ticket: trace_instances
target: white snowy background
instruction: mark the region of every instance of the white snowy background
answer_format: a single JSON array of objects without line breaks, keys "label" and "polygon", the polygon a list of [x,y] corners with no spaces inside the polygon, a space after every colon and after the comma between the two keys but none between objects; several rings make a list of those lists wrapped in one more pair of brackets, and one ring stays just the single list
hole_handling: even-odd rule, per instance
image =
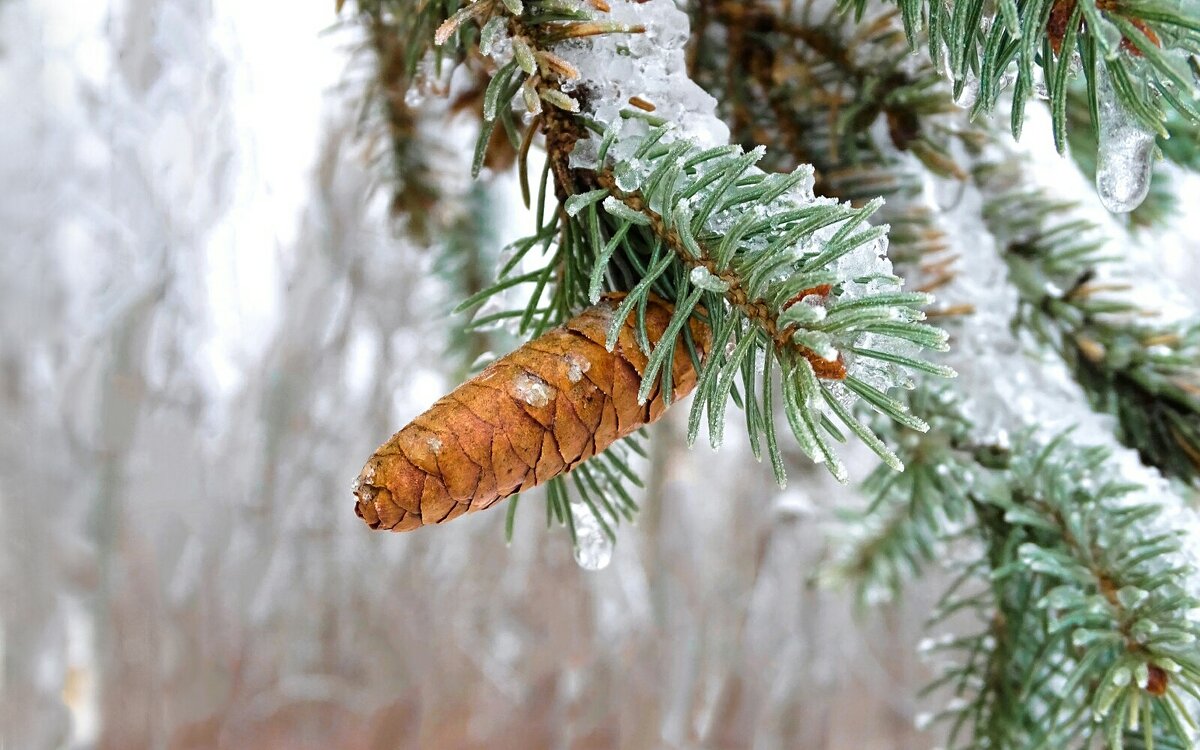
[{"label": "white snowy background", "polygon": [[[501,512],[466,517],[445,528],[401,536],[371,534],[353,514],[349,485],[369,451],[451,385],[441,367],[448,303],[430,271],[429,253],[396,237],[386,217],[386,196],[354,133],[356,88],[345,86],[355,36],[335,27],[332,2],[283,4],[203,0],[0,0],[0,690],[0,749],[55,748],[694,748],[918,748],[935,740],[913,729],[917,689],[929,676],[915,652],[936,586],[918,587],[906,601],[855,616],[848,596],[812,584],[834,508],[856,500],[816,470],[781,494],[732,428],[721,453],[683,449],[678,414],[655,430],[647,507],[635,528],[625,528],[612,565],[598,573],[578,569],[562,531],[545,532],[533,502],[519,518],[514,544],[504,546]],[[1153,277],[1173,276],[1185,299],[1200,281],[1191,212],[1137,256]],[[524,224],[509,184],[496,187],[501,240]],[[1025,138],[1054,175],[1064,170],[1035,128]],[[1194,180],[1182,200],[1197,206]]]}]

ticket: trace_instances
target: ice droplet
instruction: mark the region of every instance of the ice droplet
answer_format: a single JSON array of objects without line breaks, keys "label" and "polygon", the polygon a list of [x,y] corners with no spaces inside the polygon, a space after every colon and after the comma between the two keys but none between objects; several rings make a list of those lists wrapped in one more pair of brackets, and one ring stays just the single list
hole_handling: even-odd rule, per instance
[{"label": "ice droplet", "polygon": [[497,15],[490,20],[483,28],[480,34],[479,48],[481,53],[486,56],[491,56],[497,47],[497,43],[507,39],[507,23],[508,19],[501,15]]},{"label": "ice droplet", "polygon": [[635,191],[640,187],[642,178],[642,165],[640,161],[636,160],[618,163],[614,169],[614,177],[617,187],[624,192],[631,192]]},{"label": "ice droplet", "polygon": [[564,207],[568,215],[573,217],[579,214],[584,208],[597,202],[608,195],[608,191],[603,189],[599,189],[593,191],[571,195],[565,202]]},{"label": "ice droplet", "polygon": [[705,266],[696,266],[692,268],[689,276],[691,283],[701,289],[712,292],[723,293],[729,290],[730,286],[729,282],[713,274]]},{"label": "ice droplet", "polygon": [[597,139],[592,138],[577,140],[569,158],[569,166],[573,168],[590,169],[595,169],[598,165],[598,144]]},{"label": "ice droplet", "polygon": [[563,358],[567,366],[567,378],[572,383],[577,383],[582,379],[584,374],[591,368],[591,362],[586,358],[573,352],[568,352]]},{"label": "ice droplet", "polygon": [[1138,207],[1149,191],[1155,142],[1154,134],[1148,130],[1130,114],[1118,99],[1105,66],[1098,66],[1097,92],[1099,115],[1099,143],[1097,156],[1096,185],[1098,194],[1105,208],[1114,213],[1127,213]]},{"label": "ice droplet", "polygon": [[537,376],[529,373],[521,373],[513,379],[513,390],[515,396],[531,406],[538,408],[545,407],[556,394],[555,389]]},{"label": "ice droplet", "polygon": [[613,544],[589,506],[582,501],[572,500],[570,506],[575,533],[574,557],[579,566],[586,570],[596,571],[606,568],[611,560],[613,552]]}]

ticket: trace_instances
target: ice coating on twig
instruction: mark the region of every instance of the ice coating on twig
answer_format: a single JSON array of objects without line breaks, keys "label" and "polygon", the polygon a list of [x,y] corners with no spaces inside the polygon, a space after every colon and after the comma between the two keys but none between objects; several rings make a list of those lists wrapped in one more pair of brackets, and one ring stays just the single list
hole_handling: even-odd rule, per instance
[{"label": "ice coating on twig", "polygon": [[711,273],[708,269],[703,266],[696,266],[691,270],[689,278],[692,284],[704,290],[719,293],[724,293],[730,288],[730,284],[719,277]]},{"label": "ice coating on twig", "polygon": [[591,363],[588,359],[573,352],[569,352],[564,355],[564,360],[567,370],[567,374],[568,380],[572,383],[577,383],[581,381],[585,373],[590,370]]},{"label": "ice coating on twig", "polygon": [[1097,125],[1099,139],[1096,163],[1096,186],[1098,194],[1105,207],[1112,213],[1127,213],[1137,208],[1149,192],[1156,137],[1121,104],[1114,89],[1106,66],[1099,65],[1097,75],[1098,121]]}]

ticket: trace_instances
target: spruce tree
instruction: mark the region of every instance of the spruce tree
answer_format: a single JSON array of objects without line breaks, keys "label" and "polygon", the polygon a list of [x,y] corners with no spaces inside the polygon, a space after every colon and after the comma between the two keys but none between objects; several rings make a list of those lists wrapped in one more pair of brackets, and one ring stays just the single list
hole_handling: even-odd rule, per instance
[{"label": "spruce tree", "polygon": [[[373,528],[405,532],[505,502],[509,533],[523,493],[543,484],[547,524],[564,526],[582,566],[604,567],[621,522],[634,519],[645,469],[640,429],[672,408],[687,411],[687,438],[721,445],[728,416],[740,410],[752,451],[785,484],[785,451],[794,445],[840,481],[860,483],[867,510],[846,514],[840,553],[818,576],[826,584],[852,586],[865,606],[892,597],[933,562],[949,560],[954,579],[930,619],[928,649],[943,670],[924,700],[954,748],[1192,747],[1200,720],[1200,533],[1195,508],[1200,480],[1200,315],[1158,315],[1147,291],[1172,285],[1131,266],[1123,250],[1127,233],[1155,226],[1190,195],[1176,194],[1170,177],[1200,168],[1200,6],[1193,0],[898,0],[373,0],[359,0],[347,13],[363,26],[375,74],[363,111],[386,122],[392,204],[404,231],[427,244],[473,319],[454,340],[466,381],[380,447],[354,484],[356,512]],[[490,274],[477,227],[487,209],[478,198],[456,201],[437,140],[452,114],[478,130],[468,168],[475,179],[514,170],[535,231],[506,248]],[[1079,171],[1095,182],[1092,196],[1049,185],[1022,136],[1027,117],[1041,117],[1062,159],[1053,169]],[[850,476],[838,444],[863,442],[880,460],[869,476]],[[513,351],[497,359],[485,355],[497,325],[512,335]]]}]

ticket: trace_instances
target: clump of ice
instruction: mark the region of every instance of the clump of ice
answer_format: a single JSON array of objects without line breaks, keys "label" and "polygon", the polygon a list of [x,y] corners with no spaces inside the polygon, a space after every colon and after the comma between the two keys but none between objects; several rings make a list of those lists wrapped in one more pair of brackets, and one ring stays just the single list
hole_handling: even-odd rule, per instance
[{"label": "clump of ice", "polygon": [[729,129],[716,114],[716,100],[691,80],[687,72],[684,47],[689,35],[689,18],[672,0],[650,0],[643,2],[611,0],[607,20],[632,27],[644,26],[645,32],[607,34],[563,42],[555,46],[553,51],[580,71],[581,76],[574,86],[588,91],[584,114],[606,125],[617,124],[622,109],[628,109],[630,97],[639,97],[654,104],[654,115],[676,124],[682,137],[692,139],[701,147],[725,144],[729,139]]},{"label": "clump of ice", "polygon": [[536,408],[545,407],[557,394],[556,389],[537,376],[527,372],[523,372],[515,377],[512,384],[512,389],[515,396],[524,402]]}]

